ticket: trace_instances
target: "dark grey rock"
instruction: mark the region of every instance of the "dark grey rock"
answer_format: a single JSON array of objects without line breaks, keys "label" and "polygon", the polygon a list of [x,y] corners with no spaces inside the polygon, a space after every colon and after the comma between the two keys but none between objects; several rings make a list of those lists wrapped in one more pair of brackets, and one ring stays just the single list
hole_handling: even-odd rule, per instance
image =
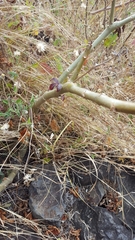
[{"label": "dark grey rock", "polygon": [[[135,183],[135,173],[131,171],[130,173],[125,171],[118,172],[113,165],[105,162],[96,163],[98,171],[98,178],[96,177],[96,173],[92,163],[88,161],[83,161],[83,165],[86,172],[82,171],[83,167],[78,169],[75,167],[68,171],[73,184],[78,185],[78,191],[84,202],[73,196],[68,190],[69,185],[63,186],[60,182],[56,174],[53,164],[46,165],[46,169],[44,169],[42,174],[36,174],[34,183],[33,181],[29,188],[29,205],[33,215],[36,218],[43,219],[59,226],[61,222],[63,214],[68,213],[69,217],[69,223],[74,225],[76,229],[81,229],[80,238],[82,240],[94,239],[99,240],[135,240]],[[104,206],[99,203],[104,199],[104,195],[113,188],[123,196],[123,202],[122,211],[118,213],[113,213],[108,211]]]},{"label": "dark grey rock", "polygon": [[80,201],[78,201],[75,205],[74,207],[75,213],[73,217],[73,221],[75,226],[75,228],[80,228],[81,230],[80,240],[86,240],[91,239],[95,237],[96,240],[132,240],[134,239],[132,233],[131,229],[130,229],[125,226],[124,225],[121,220],[119,220],[117,216],[104,208],[87,206],[84,202]]},{"label": "dark grey rock", "polygon": [[121,194],[123,198],[123,204],[122,211],[118,214],[119,218],[123,219],[124,221],[133,231],[135,234],[135,172],[126,170],[128,171],[122,171],[117,179],[118,186],[118,190]]},{"label": "dark grey rock", "polygon": [[113,239],[122,240],[132,240],[133,238],[132,232],[131,229],[127,228],[118,218],[115,214],[110,212],[105,209],[101,208],[100,210],[99,208],[98,224],[98,233],[100,237],[99,239],[106,240],[115,240]]},{"label": "dark grey rock", "polygon": [[66,195],[63,189],[63,186],[60,184],[53,167],[52,165],[47,165],[48,170],[46,168],[44,172],[42,177],[42,175],[36,175],[35,177],[35,181],[32,182],[29,188],[29,205],[33,215],[36,218],[43,219],[47,221],[54,222],[57,224],[59,224],[63,215],[65,212],[66,204],[65,206],[66,200]]},{"label": "dark grey rock", "polygon": [[[87,189],[86,193],[83,192],[83,197],[86,202],[87,203],[92,206],[96,206],[100,205],[100,202],[105,194],[106,194],[106,191],[112,191],[113,188],[121,195],[122,203],[123,204],[121,209],[118,214],[117,212],[117,217],[121,219],[121,221],[125,222],[133,231],[135,234],[135,172],[131,170],[129,172],[129,169],[117,171],[117,168],[113,165],[107,162],[103,161],[97,161],[96,165],[98,173],[98,180],[97,178],[95,169],[91,161],[86,160],[80,159],[78,160],[80,165],[82,164],[83,167],[78,171],[77,172],[76,166],[70,171],[70,175],[72,180],[75,184],[79,184],[80,186],[84,186],[85,191]],[[85,173],[84,169],[86,169]],[[103,183],[105,182],[106,184]]]}]

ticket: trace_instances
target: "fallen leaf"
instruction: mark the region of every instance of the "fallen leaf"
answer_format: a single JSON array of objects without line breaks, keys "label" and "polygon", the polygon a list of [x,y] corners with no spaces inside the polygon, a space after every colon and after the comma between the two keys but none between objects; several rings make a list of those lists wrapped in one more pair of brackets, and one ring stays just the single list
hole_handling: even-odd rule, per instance
[{"label": "fallen leaf", "polygon": [[80,240],[80,237],[79,239],[81,229],[75,230],[76,229],[71,229],[70,233],[71,235],[76,237],[76,240]]},{"label": "fallen leaf", "polygon": [[58,132],[59,131],[59,127],[58,122],[54,119],[52,119],[51,123],[50,121],[50,126],[53,132]]},{"label": "fallen leaf", "polygon": [[71,188],[69,190],[70,193],[77,198],[79,197],[78,188],[79,187],[75,187],[75,189]]},{"label": "fallen leaf", "polygon": [[1,220],[5,220],[6,219],[6,215],[5,217],[6,213],[4,210],[0,209],[0,216]]},{"label": "fallen leaf", "polygon": [[27,128],[24,128],[19,131],[20,132],[20,136],[19,141],[23,143],[27,140],[28,137],[30,137],[30,133]]},{"label": "fallen leaf", "polygon": [[108,136],[107,136],[106,140],[106,144],[110,146],[112,142],[112,138]]},{"label": "fallen leaf", "polygon": [[10,129],[14,128],[13,127],[13,120],[10,119],[8,123],[10,125]]},{"label": "fallen leaf", "polygon": [[30,219],[28,220],[33,220],[33,217],[31,212],[29,213],[25,212],[24,214],[25,218]]},{"label": "fallen leaf", "polygon": [[20,119],[22,123],[25,123],[26,121],[27,120],[23,117],[20,118],[22,119]]},{"label": "fallen leaf", "polygon": [[55,226],[50,225],[49,224],[48,229],[46,232],[47,235],[51,235],[51,234],[55,236],[58,236],[60,234],[60,230]]},{"label": "fallen leaf", "polygon": [[61,220],[65,222],[68,218],[67,214],[63,214],[61,218]]},{"label": "fallen leaf", "polygon": [[15,219],[13,218],[8,218],[10,219],[6,219],[6,222],[10,223],[14,223],[15,221]]},{"label": "fallen leaf", "polygon": [[41,73],[52,74],[54,73],[54,69],[51,68],[47,63],[43,62],[41,62],[38,68]]}]

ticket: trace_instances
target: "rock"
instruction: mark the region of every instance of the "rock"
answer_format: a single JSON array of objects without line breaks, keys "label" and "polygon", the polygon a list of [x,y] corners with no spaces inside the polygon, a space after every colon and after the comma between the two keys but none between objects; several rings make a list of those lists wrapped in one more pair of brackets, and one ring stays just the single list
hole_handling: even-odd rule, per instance
[{"label": "rock", "polygon": [[[78,161],[80,165],[84,166],[77,171],[76,166],[70,170],[70,175],[73,182],[81,187],[82,185],[84,190],[83,193],[84,199],[89,205],[94,206],[98,206],[107,207],[100,204],[107,192],[114,194],[114,199],[109,199],[109,195],[107,199],[108,202],[108,206],[111,202],[117,209],[115,212],[118,218],[126,224],[135,232],[135,190],[135,172],[131,170],[127,169],[125,170],[121,170],[118,172],[114,165],[104,161],[96,162],[96,165],[98,174],[98,178],[96,178],[96,172],[92,162],[81,158]],[[121,201],[121,206],[115,206]],[[119,194],[115,193],[118,192]],[[114,188],[114,193],[113,191]]]},{"label": "rock", "polygon": [[80,201],[77,201],[79,202],[75,204],[74,209],[75,213],[73,219],[74,224],[75,228],[80,229],[81,229],[80,240],[96,239],[97,240],[115,240],[113,239],[122,240],[128,240],[135,239],[135,237],[133,238],[131,229],[129,229],[125,226],[123,224],[118,218],[115,214],[110,212],[104,208],[87,206],[84,202]]},{"label": "rock", "polygon": [[53,165],[48,164],[47,167],[42,175],[35,175],[35,181],[32,182],[29,188],[29,205],[33,215],[36,218],[43,219],[50,222],[54,222],[57,225],[59,225],[62,217],[65,212],[66,204],[65,206],[66,200],[66,195],[63,189],[63,187],[59,181],[57,176],[53,167]]},{"label": "rock", "polygon": [[122,171],[117,179],[118,186],[118,190],[121,194],[123,198],[123,203],[122,210],[117,216],[123,220],[133,231],[135,234],[135,172],[130,170],[131,171],[127,170],[128,171]]},{"label": "rock", "polygon": [[69,171],[70,179],[73,183],[72,186],[77,186],[77,190],[81,197],[80,198],[76,197],[67,189],[72,187],[68,185],[63,186],[60,182],[54,169],[53,164],[47,164],[43,172],[35,175],[35,181],[30,184],[29,191],[29,205],[34,217],[48,221],[57,226],[61,226],[64,214],[66,213],[69,217],[66,221],[66,226],[74,225],[74,229],[81,229],[80,238],[82,240],[94,239],[99,240],[112,240],[116,239],[120,240],[135,240],[135,222],[134,218],[135,214],[135,173],[122,170],[118,172],[114,165],[103,161],[95,164],[98,170],[98,178],[97,178],[94,166],[90,161],[83,161],[83,165],[87,172],[84,172],[80,166],[78,171],[72,167],[72,171]]}]

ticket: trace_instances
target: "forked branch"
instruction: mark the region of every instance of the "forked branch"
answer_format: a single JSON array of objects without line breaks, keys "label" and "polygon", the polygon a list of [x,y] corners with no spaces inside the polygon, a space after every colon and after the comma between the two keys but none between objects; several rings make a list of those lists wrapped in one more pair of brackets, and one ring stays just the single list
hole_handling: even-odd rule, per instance
[{"label": "forked branch", "polygon": [[62,89],[59,91],[58,91],[55,89],[51,91],[46,91],[42,96],[38,98],[33,107],[34,112],[35,110],[35,109],[39,108],[40,105],[46,100],[52,98],[57,97],[65,93],[70,93],[75,94],[89,100],[93,101],[93,102],[110,109],[111,110],[119,112],[121,112],[135,114],[135,103],[119,100],[109,97],[103,93],[99,93],[93,92],[84,88],[78,86],[74,83],[72,82],[68,82],[62,85]]},{"label": "forked branch", "polygon": [[[72,82],[68,82],[64,84],[63,83],[61,91],[57,89],[50,90],[52,91],[47,91],[40,96],[35,102],[33,106],[33,111],[36,111],[40,106],[42,104],[48,99],[50,98],[57,97],[64,93],[69,92],[75,94],[92,101],[98,104],[111,109],[121,112],[135,114],[135,103],[131,102],[123,101],[115,99],[109,97],[104,94],[95,93],[83,88],[79,87],[75,84]],[[118,28],[134,20],[135,20],[135,14],[132,15],[120,21],[115,21],[104,30],[93,43],[88,45],[85,50],[63,73],[59,78],[58,81],[60,84],[64,82],[71,73],[75,70],[75,71],[73,75],[70,79],[73,81],[75,81],[83,65],[83,63],[90,53],[92,51],[112,32]],[[113,17],[115,5],[115,0],[113,0],[112,3],[112,8],[111,12]],[[110,21],[112,21],[112,17],[110,17]]]}]

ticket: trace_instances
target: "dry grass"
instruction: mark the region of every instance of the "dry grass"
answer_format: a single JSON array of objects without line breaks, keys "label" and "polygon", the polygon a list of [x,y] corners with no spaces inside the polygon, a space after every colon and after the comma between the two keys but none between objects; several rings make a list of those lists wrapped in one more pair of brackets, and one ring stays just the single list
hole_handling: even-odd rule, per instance
[{"label": "dry grass", "polygon": [[[40,1],[34,6],[28,2],[24,4],[25,1],[17,1],[12,4],[4,1],[0,6],[0,16],[1,20],[0,33],[0,71],[1,75],[0,84],[0,107],[2,112],[7,112],[7,115],[0,117],[0,126],[12,119],[12,124],[10,125],[11,135],[10,140],[8,132],[0,131],[0,145],[2,154],[6,149],[12,155],[18,153],[19,150],[12,151],[18,140],[18,130],[25,126],[31,131],[26,111],[33,96],[35,97],[47,90],[50,84],[50,79],[54,77],[59,77],[62,72],[75,60],[74,50],[82,51],[85,47],[87,42],[95,40],[97,36],[101,33],[109,18],[109,11],[97,13],[93,12],[104,7],[104,1],[93,1],[93,5],[88,5],[87,9],[81,7],[80,1],[57,1],[51,4],[47,1]],[[57,166],[59,172],[62,161],[66,166],[64,172],[68,167],[68,159],[73,156],[86,150],[90,156],[103,157],[109,160],[117,159],[121,160],[119,166],[125,165],[124,159],[129,159],[127,167],[134,169],[134,165],[133,161],[135,153],[135,145],[134,141],[135,135],[135,116],[129,115],[114,112],[99,106],[91,102],[74,95],[66,94],[64,102],[60,99],[52,99],[48,101],[42,106],[38,114],[33,116],[33,120],[34,126],[32,130],[31,138],[24,139],[31,148],[30,155],[40,148],[41,163],[45,159],[51,159],[60,160],[60,165]],[[106,49],[103,43],[93,52],[91,53],[88,61],[81,71],[80,76],[90,69],[95,63],[103,63],[102,65],[88,73],[78,80],[78,84],[93,91],[104,93],[115,98],[130,101],[135,101],[134,93],[135,57],[135,49],[132,43],[135,38],[135,33],[131,32],[133,28],[133,23],[130,23],[117,41],[115,46]],[[43,30],[51,36],[53,43],[46,43],[46,52],[39,54],[37,48],[38,41],[35,37],[38,32]],[[116,14],[117,18],[123,18],[135,10],[134,3],[117,8]],[[21,84],[21,88],[17,90],[14,85],[17,81]],[[24,171],[24,166],[19,164],[20,169]],[[17,99],[21,100],[20,105],[18,105]],[[26,119],[22,123],[22,117]],[[55,134],[51,140],[52,133]],[[8,166],[8,159],[5,165]],[[3,100],[8,102],[3,104]],[[18,215],[13,217],[18,219]],[[17,50],[20,54],[16,55]],[[109,6],[109,0],[106,6]],[[7,110],[12,109],[12,112]],[[34,152],[33,147],[36,149]]]}]

